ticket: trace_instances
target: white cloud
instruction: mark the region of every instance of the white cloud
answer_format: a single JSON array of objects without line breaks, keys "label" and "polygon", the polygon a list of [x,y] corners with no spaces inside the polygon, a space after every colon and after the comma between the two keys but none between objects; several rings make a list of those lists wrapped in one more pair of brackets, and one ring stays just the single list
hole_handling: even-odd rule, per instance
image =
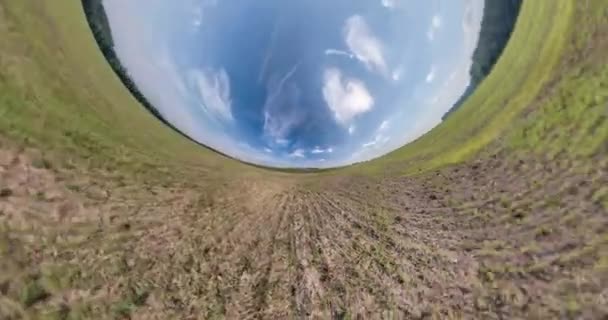
[{"label": "white cloud", "polygon": [[397,0],[382,0],[382,6],[386,7],[387,8],[391,8],[391,9],[396,7],[397,6],[399,1]]},{"label": "white cloud", "polygon": [[328,49],[325,51],[325,55],[330,55],[345,56],[349,58],[354,59],[356,58],[354,54],[342,50],[332,49]]},{"label": "white cloud", "polygon": [[364,148],[368,148],[373,146],[376,145],[376,141],[374,140],[370,141],[372,142],[365,143],[361,146]]},{"label": "white cloud", "polygon": [[287,146],[289,144],[289,140],[287,139],[282,139],[280,138],[275,140],[275,143],[281,146]]},{"label": "white cloud", "polygon": [[431,66],[431,68],[425,79],[426,82],[428,83],[432,83],[434,80],[436,76],[436,68],[435,66]]},{"label": "white cloud", "polygon": [[381,41],[374,36],[366,22],[361,16],[356,15],[347,19],[344,29],[344,34],[346,43],[350,50],[358,60],[365,64],[368,69],[377,71],[383,74],[386,74],[387,68],[383,52],[383,47]]},{"label": "white cloud", "polygon": [[289,154],[289,157],[294,158],[305,158],[305,150],[301,149],[297,149],[295,150]]},{"label": "white cloud", "polygon": [[[113,34],[117,53],[142,92],[158,110],[164,118],[190,137],[201,143],[225,153],[240,160],[278,167],[290,167],[297,165],[314,167],[321,165],[317,159],[309,161],[305,158],[279,158],[276,152],[271,153],[273,145],[265,150],[237,140],[217,120],[204,114],[200,110],[201,100],[197,83],[194,79],[192,70],[182,69],[173,55],[165,37],[158,37],[159,31],[165,31],[170,34],[184,33],[191,29],[190,20],[175,30],[158,30],[157,25],[151,22],[146,14],[137,15],[142,9],[140,1],[104,0],[109,18],[114,30],[122,30]],[[147,6],[145,10],[152,10],[161,7],[166,11],[176,9],[176,4],[161,0],[155,0],[151,6]],[[209,83],[213,83],[216,77],[221,84],[221,71],[204,73]],[[291,142],[284,138],[278,138],[275,143],[284,149]],[[329,167],[339,164],[333,158],[323,163],[322,167]],[[283,77],[279,77],[275,83],[279,83]],[[281,97],[279,105],[286,100]],[[287,90],[291,96],[292,91]],[[301,154],[297,151],[294,155]],[[287,84],[285,89],[291,86]]]},{"label": "white cloud", "polygon": [[[353,161],[362,161],[376,157],[418,137],[438,123],[443,114],[459,96],[469,81],[468,73],[471,63],[471,56],[476,44],[483,11],[483,0],[462,0],[469,10],[461,23],[466,41],[449,55],[451,63],[436,61],[437,70],[432,87],[436,91],[424,96],[433,98],[423,102],[420,109],[424,109],[415,121],[407,121],[413,117],[407,113],[402,117],[394,117],[389,128],[384,135],[391,138],[387,143],[380,143],[386,139],[373,134],[366,140],[368,147],[351,150],[335,149],[332,155],[319,154],[319,157],[328,159],[321,164],[321,160],[307,157],[314,149],[293,151],[295,158],[279,152],[270,153],[262,148],[236,142],[230,131],[224,130],[212,119],[203,115],[199,108],[201,100],[193,84],[190,71],[182,69],[183,65],[178,64],[168,46],[167,37],[188,34],[196,20],[187,19],[175,25],[161,19],[169,17],[163,12],[185,8],[174,8],[185,4],[190,9],[189,3],[169,3],[163,0],[154,0],[155,6],[145,6],[163,13],[158,16],[132,13],[142,11],[139,1],[103,0],[114,30],[121,30],[114,34],[117,52],[142,91],[167,120],[198,141],[242,160],[279,166],[318,166],[329,167]],[[296,95],[297,90],[292,89],[291,81],[285,80],[284,94],[279,94],[270,115],[277,122],[296,123],[304,115],[291,112],[289,105],[298,102],[288,97]],[[271,150],[279,145],[283,150],[292,143],[285,133],[290,131],[286,129],[267,149]],[[352,134],[366,133],[363,127],[355,129],[354,121],[344,124],[343,130]],[[458,28],[459,24],[444,19],[440,24],[440,28]],[[393,77],[394,66],[389,66],[385,75],[389,80]],[[274,84],[278,85],[287,73],[280,73],[275,79]],[[339,77],[342,91],[346,91],[347,81]],[[264,73],[264,84],[273,77]],[[353,52],[345,44],[345,52],[355,56]],[[201,19],[202,27],[206,24],[206,19]],[[443,75],[454,74],[444,80]],[[189,0],[193,3],[205,0]],[[429,19],[428,24],[432,26],[434,22]],[[443,85],[448,78],[451,83]],[[165,23],[154,23],[160,19]],[[205,18],[212,12],[206,11]],[[214,72],[208,79],[213,79]],[[376,1],[378,9],[382,9]]]},{"label": "white cloud", "polygon": [[230,121],[233,119],[231,111],[230,86],[228,75],[224,69],[214,72],[208,70],[204,71],[196,70],[192,72],[192,78],[198,90],[198,92],[203,103],[203,109],[208,113],[220,119]]},{"label": "white cloud", "polygon": [[404,70],[403,66],[400,66],[394,70],[393,71],[391,75],[391,77],[394,81],[398,81],[402,78]]},{"label": "white cloud", "polygon": [[364,143],[362,146],[363,148],[378,147],[383,145],[390,141],[390,137],[387,134],[388,129],[390,128],[390,124],[389,120],[384,120],[376,130],[376,131],[373,138],[370,142]]},{"label": "white cloud", "polygon": [[348,133],[351,135],[353,135],[354,134],[356,130],[356,126],[354,125],[350,125],[348,129]]},{"label": "white cloud", "polygon": [[205,16],[211,7],[216,7],[218,3],[218,0],[204,0],[202,1],[197,1],[192,3],[192,9],[189,11],[192,12],[191,23],[195,30],[197,29],[203,24]]},{"label": "white cloud", "polygon": [[277,111],[269,112],[268,110],[264,112],[264,133],[267,138],[269,138],[269,143],[285,147],[291,142],[287,138],[293,128],[300,122],[300,118],[297,112],[296,113],[292,107],[284,113],[280,113]]},{"label": "white cloud", "polygon": [[329,147],[325,149],[321,148],[317,146],[312,150],[311,151],[312,154],[320,154],[329,153],[333,153],[333,148]]},{"label": "white cloud", "polygon": [[287,138],[293,129],[304,120],[302,115],[303,111],[299,104],[300,90],[294,83],[290,83],[289,81],[297,71],[298,65],[294,65],[290,70],[280,77],[277,75],[272,76],[267,89],[267,96],[264,107],[264,133],[266,137],[270,139],[270,143],[276,144],[280,146],[286,146],[289,142]]},{"label": "white cloud", "polygon": [[[428,99],[424,101],[419,113],[416,117],[416,121],[404,131],[395,131],[396,137],[392,140],[400,143],[393,145],[392,141],[386,146],[388,151],[392,150],[406,143],[413,141],[429,131],[441,122],[441,118],[445,113],[460,97],[470,82],[469,70],[472,63],[472,56],[477,44],[484,8],[484,0],[465,0],[465,12],[462,24],[464,39],[462,49],[454,52],[453,57],[452,70],[448,71],[449,75],[439,83],[434,75],[427,78],[437,82],[437,90]],[[431,68],[430,75],[437,72],[436,66]],[[409,117],[405,113],[402,117]]]},{"label": "white cloud", "polygon": [[398,139],[394,139],[393,133],[389,132],[391,128],[391,120],[384,120],[375,131],[371,139],[367,142],[362,144],[358,150],[351,155],[351,161],[357,162],[369,160],[387,152],[394,148],[395,142],[399,142]]},{"label": "white cloud", "polygon": [[378,129],[378,131],[384,131],[388,129],[390,125],[390,124],[388,120],[386,120],[382,122]]},{"label": "white cloud", "polygon": [[274,56],[276,43],[278,38],[278,36],[280,29],[279,24],[277,20],[270,35],[270,41],[268,45],[265,50],[264,59],[259,72],[258,77],[258,82],[259,84],[263,83],[266,79],[269,69],[272,60]]},{"label": "white cloud", "polygon": [[[137,85],[139,89],[164,118],[190,137],[199,137],[203,136],[200,124],[196,119],[195,115],[189,107],[191,99],[186,80],[175,62],[167,44],[161,41],[153,41],[152,37],[144,36],[152,33],[144,16],[131,15],[138,9],[138,4],[134,2],[125,2],[118,0],[105,0],[104,5],[113,30],[122,30],[113,34],[115,49],[121,61],[126,68],[130,76]],[[157,79],[163,79],[162,83]]]},{"label": "white cloud", "polygon": [[437,29],[438,28],[440,28],[442,24],[442,19],[440,15],[434,15],[432,19],[432,26]]},{"label": "white cloud", "polygon": [[195,9],[193,13],[192,24],[195,28],[197,28],[201,26],[203,21],[203,14],[201,10],[199,9]]},{"label": "white cloud", "polygon": [[374,104],[374,99],[370,94],[364,84],[361,80],[344,78],[340,70],[335,68],[331,68],[325,71],[324,78],[323,95],[327,104],[334,114],[335,118],[339,123],[343,124],[347,123],[356,116],[371,110]]},{"label": "white cloud", "polygon": [[276,99],[276,98],[281,92],[286,83],[295,73],[296,72],[299,65],[297,64],[296,64],[282,77],[278,84],[277,88],[271,91],[269,95],[269,99]]},{"label": "white cloud", "polygon": [[443,22],[441,17],[439,14],[435,14],[432,18],[430,26],[427,32],[427,37],[429,41],[434,41],[437,32],[441,27]]},{"label": "white cloud", "polygon": [[375,138],[369,142],[362,145],[363,148],[370,148],[374,147],[375,148],[379,148],[383,146],[390,141],[390,137],[379,134],[373,137]]}]

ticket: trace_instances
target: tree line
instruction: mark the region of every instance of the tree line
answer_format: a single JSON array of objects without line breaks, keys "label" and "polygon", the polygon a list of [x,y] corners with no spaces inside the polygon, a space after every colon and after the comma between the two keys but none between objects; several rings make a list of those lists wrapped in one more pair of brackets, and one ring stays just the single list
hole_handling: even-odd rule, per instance
[{"label": "tree line", "polygon": [[101,51],[112,68],[126,87],[138,101],[158,119],[167,125],[176,130],[171,124],[166,121],[158,111],[145,97],[140,91],[129,75],[127,69],[123,66],[114,49],[114,42],[109,21],[102,3],[103,0],[82,0],[83,7],[90,27]]},{"label": "tree line", "polygon": [[486,0],[478,43],[472,58],[472,65],[470,71],[470,76],[471,82],[461,97],[447,113],[443,117],[444,120],[461,106],[491,71],[507,44],[516,23],[522,0]]}]

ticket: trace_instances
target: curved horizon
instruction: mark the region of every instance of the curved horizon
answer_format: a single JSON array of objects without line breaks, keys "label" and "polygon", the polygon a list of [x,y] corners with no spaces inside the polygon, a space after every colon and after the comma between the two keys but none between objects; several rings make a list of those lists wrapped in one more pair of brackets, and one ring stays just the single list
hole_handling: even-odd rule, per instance
[{"label": "curved horizon", "polygon": [[483,0],[407,4],[401,1],[381,1],[371,3],[340,1],[329,4],[319,1],[288,5],[276,0],[235,2],[181,0],[168,4],[162,1],[130,1],[104,0],[117,55],[138,88],[167,122],[194,140],[221,153],[245,162],[268,167],[299,168],[328,168],[344,166],[377,158],[416,139],[440,123],[442,117],[461,97],[469,84],[473,53],[477,45],[483,13]]}]

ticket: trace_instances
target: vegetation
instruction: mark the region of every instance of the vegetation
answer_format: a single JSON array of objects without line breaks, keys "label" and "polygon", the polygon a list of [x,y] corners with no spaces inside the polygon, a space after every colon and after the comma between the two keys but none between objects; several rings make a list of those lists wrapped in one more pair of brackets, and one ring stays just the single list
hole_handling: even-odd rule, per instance
[{"label": "vegetation", "polygon": [[453,112],[457,110],[476,89],[479,85],[490,73],[507,44],[510,38],[513,29],[517,20],[522,1],[520,0],[486,0],[485,3],[481,29],[479,36],[478,44],[472,58],[473,63],[470,72],[471,81],[463,95],[443,117],[443,121]]},{"label": "vegetation", "polygon": [[375,318],[450,319],[529,318],[603,319],[607,314],[605,289],[608,285],[608,145],[608,55],[608,3],[604,1],[524,1],[512,36],[493,70],[466,102],[437,128],[411,144],[380,159],[360,165],[318,173],[277,172],[248,166],[200,147],[159,122],[136,101],[108,65],[91,34],[80,1],[0,1],[0,266],[0,319],[112,319]]},{"label": "vegetation", "polygon": [[[167,181],[182,181],[183,176],[204,172],[221,174],[238,166],[237,162],[200,147],[156,120],[124,87],[121,81],[111,69],[92,36],[83,12],[82,4],[77,1],[66,1],[59,4],[41,4],[38,11],[32,10],[28,1],[11,4],[2,3],[2,14],[4,18],[0,24],[0,31],[6,44],[2,50],[0,86],[0,132],[8,140],[29,146],[45,146],[42,150],[55,151],[43,156],[52,164],[55,170],[84,166],[101,170],[110,169],[127,179],[136,178]],[[257,171],[252,169],[242,169],[246,172]],[[39,18],[43,11],[45,18]]]},{"label": "vegetation", "polygon": [[432,131],[406,146],[372,162],[352,167],[346,170],[364,170],[369,173],[379,173],[391,167],[402,173],[413,173],[424,172],[447,165],[460,163],[472,157],[489,144],[497,140],[506,131],[514,128],[513,122],[526,108],[530,108],[544,91],[546,84],[562,74],[564,70],[558,67],[573,34],[572,17],[575,6],[571,1],[558,1],[554,3],[547,1],[539,1],[534,3],[524,2],[512,37],[491,74],[475,91],[457,112],[450,116]]},{"label": "vegetation", "polygon": [[157,110],[145,97],[140,91],[129,75],[128,71],[122,64],[114,49],[114,45],[112,33],[108,19],[103,4],[103,0],[82,0],[83,7],[90,27],[101,51],[112,68],[126,87],[139,102],[158,119],[175,130],[178,130],[168,123]]}]

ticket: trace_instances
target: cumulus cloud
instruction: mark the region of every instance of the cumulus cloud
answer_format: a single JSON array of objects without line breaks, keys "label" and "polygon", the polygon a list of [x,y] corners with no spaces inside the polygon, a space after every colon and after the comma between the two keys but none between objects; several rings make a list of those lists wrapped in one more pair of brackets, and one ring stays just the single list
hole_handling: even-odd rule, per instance
[{"label": "cumulus cloud", "polygon": [[387,130],[389,127],[389,122],[390,121],[386,120],[382,122],[378,129],[378,131],[382,132],[383,131]]},{"label": "cumulus cloud", "polygon": [[387,8],[391,8],[391,9],[396,7],[397,6],[399,1],[397,0],[382,0],[382,6],[386,7]]},{"label": "cumulus cloud", "polygon": [[439,14],[435,14],[432,18],[431,23],[427,32],[427,37],[430,41],[434,41],[437,31],[441,28],[442,24],[442,19],[440,15]]},{"label": "cumulus cloud", "polygon": [[348,129],[348,133],[351,135],[353,135],[354,134],[356,130],[356,126],[354,125],[350,125]]},{"label": "cumulus cloud", "polygon": [[356,116],[371,110],[374,104],[374,98],[371,96],[363,82],[357,79],[345,78],[339,69],[333,68],[325,70],[324,78],[323,95],[327,104],[334,114],[336,121],[342,124],[346,124]]},{"label": "cumulus cloud", "polygon": [[[436,70],[427,69],[433,84],[424,89],[431,92],[423,96],[433,98],[411,104],[419,107],[420,115],[404,112],[405,116],[391,115],[391,124],[378,123],[378,129],[366,136],[368,124],[353,121],[373,108],[381,99],[370,94],[362,78],[337,69],[322,76],[322,93],[334,117],[340,120],[342,133],[368,139],[357,141],[355,149],[350,146],[329,148],[322,144],[318,148],[296,143],[290,140],[295,134],[294,128],[306,121],[306,112],[293,111],[303,107],[298,99],[300,92],[291,79],[289,67],[275,74],[270,67],[260,77],[268,90],[267,95],[275,97],[262,111],[260,115],[264,121],[264,133],[274,138],[273,143],[261,144],[268,141],[240,143],[245,137],[233,135],[232,130],[225,130],[216,118],[227,119],[236,115],[235,101],[231,107],[210,108],[207,112],[215,117],[206,116],[200,106],[210,107],[211,103],[203,103],[201,88],[211,88],[206,100],[219,101],[216,106],[229,106],[235,83],[231,73],[217,68],[201,70],[196,78],[192,76],[192,65],[169,46],[168,37],[188,35],[194,25],[203,28],[211,11],[190,11],[190,4],[206,0],[187,0],[178,4],[168,3],[163,0],[154,0],[158,12],[172,10],[193,13],[177,23],[156,24],[150,15],[133,15],[141,9],[139,1],[103,0],[114,3],[107,8],[115,30],[121,30],[115,36],[116,50],[141,90],[162,115],[186,134],[205,144],[242,160],[279,166],[331,166],[373,158],[416,138],[438,123],[442,115],[460,95],[469,81],[470,57],[475,47],[483,11],[483,0],[463,0],[467,7],[462,24],[465,39],[464,44],[454,48],[445,61],[434,60]],[[382,50],[383,45],[373,34],[374,28],[370,20],[352,17],[342,30],[344,44],[336,49],[325,51],[327,55],[341,55],[376,73],[385,68],[383,76],[389,81],[398,78],[398,65],[389,64],[387,52]],[[460,28],[460,22],[452,24],[446,12],[444,19],[428,19],[422,30],[424,40],[426,28],[434,29],[432,36],[438,46],[442,28]],[[395,4],[403,5],[402,1],[382,0],[374,5],[380,10],[385,11]],[[411,70],[406,69],[401,79],[406,78]],[[349,33],[352,46],[346,46]],[[368,41],[361,41],[362,35],[367,34]],[[225,117],[219,110],[229,111]],[[379,6],[387,4],[386,10]],[[160,31],[164,37],[157,36]],[[269,55],[268,61],[274,63]]]},{"label": "cumulus cloud", "polygon": [[[319,159],[309,160],[297,155],[306,155],[305,150],[292,152],[296,158],[290,158],[272,150],[273,147],[287,148],[291,142],[285,138],[276,138],[276,145],[270,145],[266,148],[255,147],[247,142],[240,142],[213,117],[209,117],[201,108],[203,102],[201,91],[212,92],[205,95],[219,101],[219,105],[227,106],[230,99],[230,82],[226,71],[215,69],[195,70],[188,66],[179,63],[164,37],[157,37],[160,30],[172,34],[186,34],[191,27],[190,20],[182,24],[173,24],[175,30],[169,29],[158,30],[158,26],[149,20],[150,15],[137,15],[132,13],[141,11],[141,1],[105,0],[106,9],[113,29],[122,31],[113,34],[117,53],[141,91],[161,114],[167,120],[184,133],[199,142],[241,160],[279,167],[289,167],[300,164],[312,167],[319,165]],[[279,74],[270,90],[278,88],[280,83],[284,84],[283,93],[278,94],[276,106],[278,110],[283,101],[289,101],[286,97],[297,95],[291,88],[287,74]],[[150,8],[162,7],[168,10],[190,10],[191,7],[177,8],[175,4],[160,0],[154,0],[155,6]],[[333,159],[322,166],[332,166],[336,164]],[[199,81],[203,88],[214,88],[199,90]],[[217,110],[230,110],[227,108],[217,108]]]},{"label": "cumulus cloud", "polygon": [[202,107],[207,113],[222,120],[230,121],[233,119],[231,109],[230,88],[230,84],[228,75],[224,69],[220,69],[219,71],[215,72],[208,70],[203,71],[199,70],[192,71],[192,77],[197,89],[203,104]]},{"label": "cumulus cloud", "polygon": [[286,139],[279,138],[274,141],[277,145],[282,146],[287,146],[289,143],[289,141],[290,140]]},{"label": "cumulus cloud", "polygon": [[428,83],[432,83],[434,80],[436,76],[436,67],[432,65],[425,79],[426,82]]},{"label": "cumulus cloud", "polygon": [[432,19],[432,25],[434,28],[438,28],[441,27],[442,21],[441,16],[437,15],[434,15]]},{"label": "cumulus cloud", "polygon": [[312,155],[313,154],[320,154],[333,153],[333,148],[329,147],[324,149],[318,146],[311,150]]},{"label": "cumulus cloud", "polygon": [[294,158],[305,158],[305,150],[303,149],[297,149],[293,151],[289,154],[289,157]]},{"label": "cumulus cloud", "polygon": [[347,19],[344,29],[344,34],[346,43],[349,49],[354,55],[359,60],[371,71],[372,70],[377,71],[386,75],[387,67],[383,52],[383,46],[381,42],[372,32],[363,17],[356,15]]},{"label": "cumulus cloud", "polygon": [[393,71],[391,75],[391,77],[394,81],[398,81],[402,78],[404,70],[403,66],[400,66],[394,70]]}]

